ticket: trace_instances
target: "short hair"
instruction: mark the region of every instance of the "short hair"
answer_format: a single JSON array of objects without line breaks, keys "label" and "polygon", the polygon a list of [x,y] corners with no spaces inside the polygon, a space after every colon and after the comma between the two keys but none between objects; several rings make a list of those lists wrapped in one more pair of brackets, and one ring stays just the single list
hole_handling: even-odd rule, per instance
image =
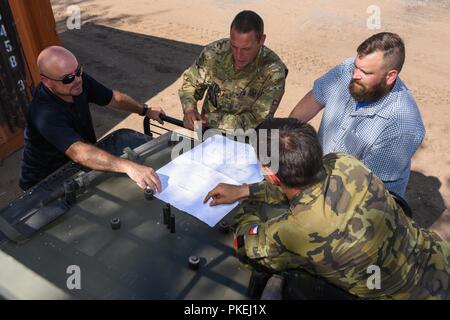
[{"label": "short hair", "polygon": [[383,59],[383,63],[385,70],[397,69],[400,73],[405,60],[405,49],[404,42],[398,34],[387,32],[381,32],[373,35],[361,43],[357,49],[358,55],[364,56],[372,53],[376,51],[380,51],[384,53]]},{"label": "short hair", "polygon": [[238,13],[233,20],[230,27],[230,32],[232,28],[233,29],[241,33],[247,33],[255,30],[256,38],[259,43],[264,33],[264,24],[262,18],[256,13],[249,10],[245,10]]},{"label": "short hair", "polygon": [[[277,174],[281,182],[285,185],[292,188],[296,187],[298,188],[307,186],[314,182],[316,182],[322,169],[323,162],[322,158],[323,154],[321,146],[315,129],[310,125],[295,118],[269,118],[257,127],[259,140],[262,136],[267,137],[267,146],[270,150],[272,135],[271,130],[278,129],[279,145],[279,169]],[[268,130],[267,135],[260,135],[262,129]]]}]

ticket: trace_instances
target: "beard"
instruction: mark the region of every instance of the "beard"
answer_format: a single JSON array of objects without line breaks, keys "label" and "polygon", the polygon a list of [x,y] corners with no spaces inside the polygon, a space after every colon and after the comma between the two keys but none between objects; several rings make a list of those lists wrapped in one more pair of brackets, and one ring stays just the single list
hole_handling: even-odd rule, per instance
[{"label": "beard", "polygon": [[353,79],[352,79],[349,85],[349,89],[350,93],[354,99],[358,102],[367,101],[374,101],[378,100],[384,96],[388,91],[388,87],[385,80],[382,81],[376,85],[372,87],[367,87],[362,84],[357,82]]}]

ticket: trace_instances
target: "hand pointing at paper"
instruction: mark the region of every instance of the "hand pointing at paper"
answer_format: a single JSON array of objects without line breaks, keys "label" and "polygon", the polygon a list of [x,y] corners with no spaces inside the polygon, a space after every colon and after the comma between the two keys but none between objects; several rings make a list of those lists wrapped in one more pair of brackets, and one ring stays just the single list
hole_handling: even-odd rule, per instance
[{"label": "hand pointing at paper", "polygon": [[230,204],[243,199],[247,198],[249,195],[249,188],[247,184],[239,185],[235,185],[223,183],[219,183],[218,185],[207,194],[203,202],[203,203],[207,203],[211,199],[213,200],[209,204],[210,206],[214,206],[222,204]]}]

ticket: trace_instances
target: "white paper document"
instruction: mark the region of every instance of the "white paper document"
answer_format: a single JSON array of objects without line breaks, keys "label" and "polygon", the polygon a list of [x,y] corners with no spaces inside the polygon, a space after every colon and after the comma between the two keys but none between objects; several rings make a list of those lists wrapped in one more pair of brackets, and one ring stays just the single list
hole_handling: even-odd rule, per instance
[{"label": "white paper document", "polygon": [[239,203],[228,205],[220,205],[211,208],[208,203],[202,204],[206,194],[220,183],[239,184],[245,183],[249,184],[261,181],[263,177],[260,171],[255,152],[251,145],[231,140],[221,135],[216,135],[209,138],[201,144],[179,156],[157,171],[162,185],[162,192],[154,194],[156,197],[198,218],[212,227],[216,224]]}]

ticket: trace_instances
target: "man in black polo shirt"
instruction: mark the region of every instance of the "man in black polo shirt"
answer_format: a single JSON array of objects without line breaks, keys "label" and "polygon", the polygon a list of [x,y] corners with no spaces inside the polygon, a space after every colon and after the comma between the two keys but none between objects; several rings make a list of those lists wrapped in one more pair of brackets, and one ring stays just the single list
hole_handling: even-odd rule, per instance
[{"label": "man in black polo shirt", "polygon": [[137,102],[130,97],[118,91],[109,89],[104,86],[85,73],[74,55],[64,47],[53,46],[43,50],[40,54],[37,61],[41,76],[41,82],[35,91],[27,112],[27,127],[24,134],[25,141],[20,180],[19,185],[24,191],[33,186],[70,160],[92,169],[96,170],[125,173],[142,188],[148,187],[160,192],[160,180],[153,169],[113,155],[93,145],[96,141],[89,106],[90,102],[120,110],[147,116],[160,122],[159,115],[164,112],[159,108],[150,108]]}]

